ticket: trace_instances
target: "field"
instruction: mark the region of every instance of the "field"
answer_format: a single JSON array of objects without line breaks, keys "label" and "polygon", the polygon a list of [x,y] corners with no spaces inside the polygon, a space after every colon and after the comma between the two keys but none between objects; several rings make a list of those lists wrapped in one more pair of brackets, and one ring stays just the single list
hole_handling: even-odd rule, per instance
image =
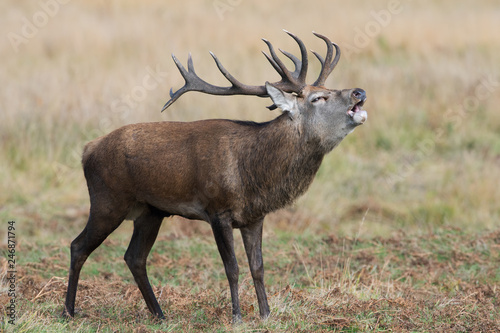
[{"label": "field", "polygon": [[[345,332],[386,331],[409,332],[500,332],[500,111],[500,8],[496,1],[407,0],[381,1],[268,1],[218,0],[201,2],[147,1],[84,1],[42,0],[1,3],[0,88],[0,250],[0,331],[11,332],[215,332],[301,332],[322,331]],[[126,221],[91,255],[83,269],[76,304],[78,312],[73,321],[61,319],[69,264],[69,245],[86,224],[89,205],[87,189],[79,161],[84,144],[125,124],[140,122],[224,118],[264,121],[277,116],[279,111],[268,112],[269,100],[246,96],[220,97],[191,93],[182,96],[171,108],[160,114],[171,87],[178,88],[184,83],[170,56],[173,52],[184,64],[190,51],[198,74],[210,83],[226,85],[207,51],[213,51],[233,75],[245,83],[259,84],[280,79],[259,51],[266,49],[261,37],[287,51],[298,53],[297,46],[281,29],[296,33],[310,48],[324,55],[324,43],[312,35],[312,30],[327,35],[342,48],[342,58],[325,85],[331,88],[361,87],[367,91],[368,121],[347,137],[331,154],[327,155],[309,191],[292,206],[270,215],[265,222],[263,246],[267,288],[272,315],[266,322],[259,321],[257,302],[238,231],[235,241],[240,269],[240,289],[244,325],[231,327],[230,297],[224,271],[208,224],[173,218],[165,220],[148,262],[148,272],[167,321],[153,321],[123,259],[132,231],[132,222]],[[16,276],[15,325],[9,324],[9,238],[15,242]],[[320,67],[312,58],[309,83]]]}]

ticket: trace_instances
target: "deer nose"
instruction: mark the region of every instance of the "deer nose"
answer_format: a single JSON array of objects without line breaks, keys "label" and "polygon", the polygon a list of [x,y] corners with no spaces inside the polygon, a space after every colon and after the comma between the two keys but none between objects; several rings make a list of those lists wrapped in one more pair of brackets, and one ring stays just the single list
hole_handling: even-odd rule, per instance
[{"label": "deer nose", "polygon": [[357,88],[352,92],[352,97],[360,101],[362,101],[366,100],[366,93],[363,89]]}]

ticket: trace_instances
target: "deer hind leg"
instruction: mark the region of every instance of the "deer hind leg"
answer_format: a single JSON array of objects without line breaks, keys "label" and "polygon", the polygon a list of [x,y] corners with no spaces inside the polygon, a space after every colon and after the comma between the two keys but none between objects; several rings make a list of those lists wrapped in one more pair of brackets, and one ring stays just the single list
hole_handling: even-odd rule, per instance
[{"label": "deer hind leg", "polygon": [[123,221],[127,213],[123,208],[111,209],[111,207],[124,207],[119,205],[113,205],[108,201],[103,200],[98,202],[110,204],[104,208],[98,204],[92,204],[88,221],[86,226],[82,232],[75,238],[71,244],[71,259],[68,283],[68,287],[63,315],[73,317],[74,313],[75,300],[80,272],[83,265],[88,257]]},{"label": "deer hind leg", "polygon": [[125,254],[124,258],[142,294],[148,308],[153,315],[161,319],[165,318],[152,289],[147,275],[146,266],[147,257],[157,237],[163,218],[165,214],[148,208],[134,221],[134,230],[130,244]]}]

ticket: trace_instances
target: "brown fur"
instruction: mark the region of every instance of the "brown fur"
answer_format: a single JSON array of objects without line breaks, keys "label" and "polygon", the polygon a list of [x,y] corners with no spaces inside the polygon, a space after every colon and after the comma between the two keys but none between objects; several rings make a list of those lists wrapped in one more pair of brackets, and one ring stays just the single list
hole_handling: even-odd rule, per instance
[{"label": "brown fur", "polygon": [[84,150],[82,162],[92,196],[94,190],[92,182],[97,177],[99,184],[128,195],[128,207],[133,208],[137,202],[150,205],[170,215],[176,215],[209,221],[211,217],[222,211],[230,212],[237,228],[289,204],[306,190],[312,181],[323,157],[320,151],[310,150],[308,144],[295,128],[291,119],[284,114],[273,121],[260,124],[256,123],[224,120],[205,120],[189,123],[174,123],[168,122],[135,124],[126,126],[88,143]]}]

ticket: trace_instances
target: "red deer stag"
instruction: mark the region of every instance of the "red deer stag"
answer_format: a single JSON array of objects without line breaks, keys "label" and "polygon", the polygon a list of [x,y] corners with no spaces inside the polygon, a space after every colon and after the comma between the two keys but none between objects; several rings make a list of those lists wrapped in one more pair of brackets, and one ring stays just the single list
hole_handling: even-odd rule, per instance
[{"label": "red deer stag", "polygon": [[134,220],[133,234],[124,258],[152,314],[159,318],[165,318],[151,287],[146,270],[146,260],[156,238],[163,219],[176,214],[189,219],[204,220],[210,224],[224,265],[231,293],[233,322],[241,322],[238,292],[239,270],[233,247],[233,229],[240,229],[256,291],[261,318],[266,319],[270,313],[263,280],[264,272],[261,248],[263,222],[265,215],[291,203],[305,191],[311,183],[325,155],[340,143],[344,137],[367,119],[367,112],[361,109],[366,99],[365,91],[359,88],[339,90],[326,89],[323,84],[340,59],[340,48],[326,37],[313,33],[327,44],[326,58],[313,51],[321,64],[321,72],[312,86],[305,83],[309,59],[304,44],[296,35],[286,32],[299,44],[301,59],[285,51],[280,51],[294,63],[294,72],[290,71],[278,57],[271,43],[264,39],[271,55],[263,53],[281,77],[280,81],[259,86],[249,86],[238,81],[224,68],[216,56],[211,53],[220,71],[231,84],[228,88],[211,85],[196,75],[190,55],[187,71],[173,55],[174,61],[185,80],[185,85],[176,92],[170,91],[171,99],[165,104],[164,110],[187,91],[197,91],[215,95],[252,95],[271,98],[273,103],[270,109],[279,108],[284,112],[273,120],[262,123],[219,119],[190,122],[160,122],[127,125],[92,141],[85,146],[82,163],[90,197],[90,214],[86,227],[71,244],[71,260],[64,314],[73,317],[79,274],[88,256],[126,219]]}]

